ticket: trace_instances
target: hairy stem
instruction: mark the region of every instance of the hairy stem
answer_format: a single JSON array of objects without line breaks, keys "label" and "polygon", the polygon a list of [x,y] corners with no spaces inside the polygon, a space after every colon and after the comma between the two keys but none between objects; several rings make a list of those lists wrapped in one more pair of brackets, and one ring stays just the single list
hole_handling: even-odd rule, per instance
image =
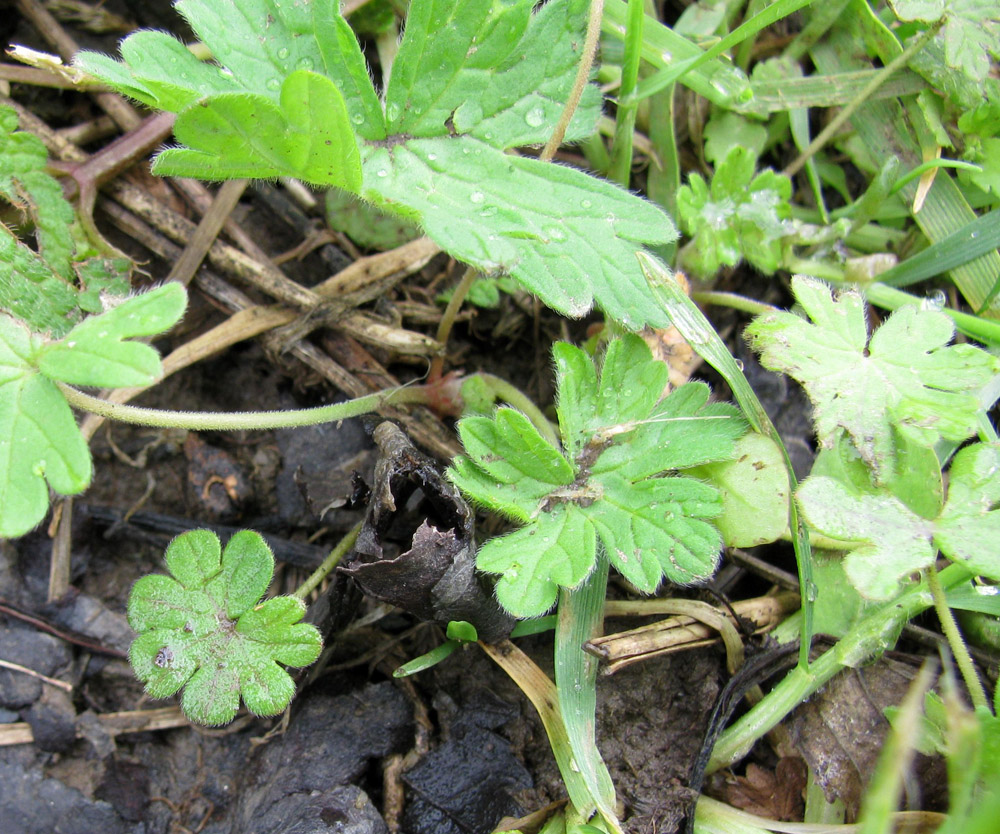
[{"label": "hairy stem", "polygon": [[975,665],[960,632],[952,611],[948,605],[937,569],[932,565],[927,572],[927,583],[933,598],[934,606],[944,634],[948,642],[957,665],[967,686],[974,707],[989,709],[989,701],[983,684],[976,670]]},{"label": "hairy stem", "polygon": [[601,30],[601,22],[603,14],[603,0],[591,0],[587,28],[580,62],[570,95],[554,131],[538,157],[543,161],[550,161],[561,144],[567,128],[578,105],[589,78],[595,56]]},{"label": "hairy stem", "polygon": [[122,422],[157,427],[205,431],[261,430],[305,426],[338,421],[376,411],[379,407],[404,403],[424,403],[428,397],[423,387],[404,387],[360,397],[346,402],[306,409],[287,411],[239,412],[183,412],[145,408],[109,402],[89,395],[63,383],[57,384],[69,403],[79,409]]}]

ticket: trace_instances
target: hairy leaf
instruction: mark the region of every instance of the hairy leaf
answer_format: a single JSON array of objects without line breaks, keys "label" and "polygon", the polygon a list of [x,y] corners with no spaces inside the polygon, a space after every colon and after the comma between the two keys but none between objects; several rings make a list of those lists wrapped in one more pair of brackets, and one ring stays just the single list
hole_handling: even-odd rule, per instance
[{"label": "hairy leaf", "polygon": [[[544,4],[532,15],[533,0],[517,0],[499,5],[472,0],[439,0],[412,3],[386,96],[386,114],[390,133],[426,137],[468,134],[500,149],[546,142],[565,105],[580,59],[582,26],[588,4],[580,0]],[[589,85],[567,131],[567,140],[581,139],[593,132],[600,105],[598,88]]]},{"label": "hairy leaf", "polygon": [[387,209],[413,218],[445,251],[483,271],[509,274],[553,309],[572,316],[584,315],[595,301],[607,313],[632,328],[667,322],[645,281],[633,253],[641,243],[667,243],[677,236],[671,221],[660,209],[609,183],[570,168],[507,155],[472,137],[409,140],[390,148],[366,149],[364,161],[364,196]]},{"label": "hairy leaf", "polygon": [[249,710],[258,715],[275,715],[286,707],[294,693],[294,682],[279,664],[296,667],[308,665],[317,658],[322,647],[319,632],[311,625],[300,623],[306,605],[296,597],[277,597],[258,603],[271,580],[275,561],[261,535],[244,529],[233,536],[224,549],[213,532],[198,529],[175,538],[167,548],[166,561],[172,577],[157,575],[142,577],[134,586],[128,602],[129,624],[140,633],[129,650],[130,663],[152,697],[164,698],[185,687],[181,707],[191,720],[208,725],[225,724],[235,716],[241,695]]},{"label": "hairy leaf", "polygon": [[65,199],[60,185],[47,171],[48,155],[42,141],[27,131],[17,130],[18,120],[16,112],[3,106],[0,110],[0,194],[11,204],[25,209],[36,226],[39,252],[50,269],[65,280],[71,277],[70,260],[75,248],[70,229],[75,218],[72,207]]},{"label": "hairy leaf", "polygon": [[847,432],[860,455],[883,482],[894,471],[893,425],[898,427],[925,445],[932,445],[941,437],[958,443],[975,433],[980,405],[977,393],[1000,369],[1000,360],[971,344],[949,345],[955,331],[951,319],[940,312],[908,306],[897,311],[869,338],[863,298],[857,291],[848,291],[833,299],[827,284],[799,275],[793,279],[793,293],[812,321],[784,312],[760,315],[745,331],[765,367],[791,375],[804,387],[816,408],[815,421],[819,440],[825,447],[832,444],[841,428]]},{"label": "hairy leaf", "polygon": [[899,591],[900,583],[907,575],[930,566],[938,550],[954,561],[964,563],[974,572],[996,580],[1000,579],[1000,560],[996,545],[1000,531],[1000,478],[1000,447],[994,444],[974,444],[961,450],[954,459],[950,472],[947,502],[936,519],[921,517],[886,490],[859,492],[830,477],[811,476],[798,489],[797,498],[810,525],[826,536],[844,541],[848,554],[845,561],[845,573],[860,593],[871,599],[889,599]]},{"label": "hairy leaf", "polygon": [[639,337],[629,336],[609,344],[599,373],[588,354],[565,343],[555,346],[560,430],[567,456],[545,442],[524,416],[509,408],[499,408],[493,418],[475,417],[460,420],[459,429],[467,455],[457,457],[448,476],[475,500],[526,525],[483,545],[476,560],[481,569],[499,574],[497,597],[506,609],[520,618],[540,615],[555,602],[559,587],[574,588],[594,570],[598,537],[612,564],[639,589],[652,593],[664,577],[682,585],[708,577],[716,567],[722,537],[711,521],[722,509],[719,493],[713,486],[668,472],[730,457],[746,426],[733,407],[707,404],[708,388],[698,384],[685,385],[661,400],[668,372]]},{"label": "hairy leaf", "polygon": [[787,177],[768,170],[754,176],[755,153],[746,147],[734,146],[717,168],[709,186],[699,174],[692,174],[687,185],[679,189],[677,198],[678,214],[683,230],[693,238],[685,248],[683,258],[685,265],[703,279],[713,276],[722,264],[733,266],[745,259],[765,273],[772,274],[781,263],[781,239],[789,230],[791,183]]},{"label": "hairy leaf", "polygon": [[[332,1],[275,4],[262,0],[183,0],[177,6],[225,70],[198,63],[178,41],[160,33],[135,34],[122,44],[123,63],[85,52],[77,64],[123,92],[154,106],[179,112],[175,133],[185,147],[165,150],[154,163],[156,173],[212,179],[289,176],[357,192],[381,208],[413,221],[452,255],[488,273],[507,274],[559,312],[580,317],[595,303],[630,329],[667,322],[647,287],[634,255],[646,244],[670,243],[677,236],[671,221],[659,208],[616,186],[570,169],[504,153],[509,148],[548,140],[570,95],[583,46],[587,0],[535,4],[529,0],[492,4],[471,0],[413,0],[388,85],[385,115],[367,73],[358,43]],[[569,141],[584,138],[594,131],[600,108],[599,89],[588,84],[565,136]]]},{"label": "hairy leaf", "polygon": [[50,343],[38,351],[38,368],[48,377],[72,384],[100,387],[124,387],[148,385],[160,378],[162,369],[158,352],[145,343],[125,340],[160,334],[171,328],[183,315],[187,300],[183,285],[171,282],[160,287],[132,298],[104,313],[90,317],[74,327],[62,340]]},{"label": "hairy leaf", "polygon": [[37,373],[33,360],[41,344],[23,325],[7,315],[0,314],[0,539],[21,536],[40,522],[49,507],[49,486],[62,494],[80,493],[91,482],[92,466],[89,451],[79,431],[67,402],[52,381]]}]

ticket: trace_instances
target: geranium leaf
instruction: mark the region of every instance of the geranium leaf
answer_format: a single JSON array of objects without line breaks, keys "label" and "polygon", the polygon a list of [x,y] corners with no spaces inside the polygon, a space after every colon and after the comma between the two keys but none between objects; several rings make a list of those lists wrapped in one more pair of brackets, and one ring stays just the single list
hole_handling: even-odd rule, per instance
[{"label": "geranium leaf", "polygon": [[574,588],[594,570],[598,534],[611,563],[639,589],[652,593],[664,577],[683,585],[709,577],[718,561],[722,538],[711,521],[723,509],[718,491],[708,484],[677,476],[651,477],[677,467],[728,459],[747,426],[730,406],[708,404],[708,387],[691,383],[661,400],[668,372],[639,337],[631,335],[609,343],[600,372],[587,354],[569,345],[556,345],[559,420],[564,447],[573,453],[570,461],[543,441],[524,416],[510,409],[499,409],[493,418],[465,418],[458,425],[468,456],[456,458],[448,476],[473,499],[526,525],[484,544],[476,558],[480,569],[501,574],[496,587],[501,604],[518,617],[538,616],[555,602],[559,587]]},{"label": "geranium leaf", "polygon": [[928,446],[941,437],[958,443],[975,433],[980,405],[977,393],[1000,368],[1000,360],[971,344],[949,345],[955,326],[944,313],[907,306],[893,313],[869,340],[864,302],[859,292],[850,290],[833,299],[826,283],[796,275],[792,290],[812,321],[784,312],[760,315],[747,329],[747,335],[766,368],[789,374],[804,386],[816,409],[815,422],[820,443],[829,447],[843,428],[860,454],[882,482],[894,471],[893,425]]},{"label": "geranium leaf", "polygon": [[259,715],[272,715],[283,710],[294,693],[294,684],[278,663],[302,667],[315,661],[322,647],[319,633],[313,626],[299,622],[305,611],[305,603],[294,597],[276,597],[257,605],[271,580],[275,561],[261,535],[246,530],[235,533],[224,549],[212,531],[196,530],[178,536],[167,549],[167,565],[175,578],[154,575],[141,578],[133,588],[128,604],[129,623],[140,633],[132,645],[129,656],[135,672],[152,697],[165,697],[185,686],[181,708],[194,722],[215,725],[231,721],[238,709],[241,692],[248,709]]},{"label": "geranium leaf", "polygon": [[104,313],[89,317],[69,331],[63,339],[48,344],[38,353],[38,368],[48,377],[72,384],[100,387],[123,387],[149,385],[160,378],[162,371],[159,352],[145,343],[127,340],[164,333],[182,317],[187,302],[186,293],[181,283],[171,282],[129,299]]}]

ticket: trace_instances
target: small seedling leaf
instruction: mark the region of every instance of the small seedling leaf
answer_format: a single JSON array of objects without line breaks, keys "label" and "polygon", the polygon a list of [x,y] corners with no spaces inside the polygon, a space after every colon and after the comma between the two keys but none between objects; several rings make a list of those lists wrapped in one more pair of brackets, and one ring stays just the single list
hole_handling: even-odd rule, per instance
[{"label": "small seedling leaf", "polygon": [[692,239],[683,251],[683,263],[699,277],[710,278],[724,265],[734,266],[745,259],[765,273],[772,274],[782,262],[782,236],[788,233],[788,223],[790,216],[791,180],[770,170],[754,175],[755,153],[746,147],[734,146],[718,166],[709,186],[699,174],[692,174],[687,185],[679,189],[677,199],[678,215],[682,228]]},{"label": "small seedling leaf", "polygon": [[928,447],[941,438],[958,443],[975,433],[980,402],[977,393],[1000,369],[1000,360],[971,344],[949,345],[955,331],[951,319],[940,312],[908,306],[895,311],[869,340],[864,302],[860,293],[851,289],[832,299],[828,284],[799,275],[793,279],[793,292],[811,321],[784,311],[760,315],[746,331],[765,368],[789,374],[804,386],[816,409],[816,428],[821,445],[832,446],[841,428],[847,432],[860,455],[883,483],[894,471],[894,425]]},{"label": "small seedling leaf", "polygon": [[69,331],[63,339],[48,344],[38,353],[38,367],[47,377],[72,384],[111,388],[150,385],[162,376],[160,357],[156,350],[141,342],[126,340],[160,334],[172,327],[182,317],[187,302],[185,290],[181,284],[172,282],[125,301],[105,313],[89,317]]},{"label": "small seedling leaf", "polygon": [[731,406],[708,404],[708,388],[698,384],[685,385],[661,400],[667,375],[640,337],[630,336],[609,343],[599,374],[593,360],[580,349],[562,343],[555,347],[560,428],[567,457],[545,442],[522,414],[503,407],[492,418],[472,417],[460,421],[459,429],[467,455],[457,457],[448,476],[475,500],[526,525],[483,544],[476,561],[482,570],[501,574],[496,590],[502,606],[518,617],[540,616],[555,602],[559,587],[576,588],[594,568],[598,535],[612,564],[641,590],[652,592],[665,577],[677,583],[690,583],[710,576],[717,562],[722,538],[711,521],[723,509],[719,493],[713,486],[665,472],[731,457],[746,425]]},{"label": "small seedling leaf", "polygon": [[294,684],[280,664],[296,667],[312,664],[322,648],[319,633],[313,626],[299,622],[306,611],[302,600],[292,597],[278,597],[259,602],[273,575],[274,558],[262,537],[251,531],[240,531],[222,548],[214,532],[198,529],[175,538],[166,551],[167,566],[173,576],[145,576],[134,585],[128,604],[129,624],[140,633],[130,648],[130,663],[152,697],[165,698],[185,686],[181,707],[191,720],[211,726],[226,723],[235,716],[241,695],[249,710],[259,715],[274,715],[285,708],[294,693]]}]

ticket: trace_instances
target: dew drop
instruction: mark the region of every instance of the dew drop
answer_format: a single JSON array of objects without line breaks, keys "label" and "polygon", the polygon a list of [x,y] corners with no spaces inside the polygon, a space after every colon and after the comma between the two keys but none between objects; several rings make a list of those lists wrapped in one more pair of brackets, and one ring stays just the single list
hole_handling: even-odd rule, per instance
[{"label": "dew drop", "polygon": [[525,114],[525,121],[528,126],[533,127],[540,127],[544,122],[544,110],[540,107],[534,107]]},{"label": "dew drop", "polygon": [[304,56],[297,61],[296,66],[299,70],[309,70],[313,69],[314,64],[313,59],[307,56]]},{"label": "dew drop", "polygon": [[280,88],[281,84],[280,80],[276,78],[271,78],[266,82],[266,86],[268,90],[276,91]]},{"label": "dew drop", "polygon": [[744,371],[744,364],[742,360],[737,359],[736,358],[735,363],[737,367],[741,372]]},{"label": "dew drop", "polygon": [[558,226],[547,226],[543,228],[543,232],[550,241],[561,242],[567,240],[567,235],[564,229]]},{"label": "dew drop", "polygon": [[588,199],[584,199],[580,201],[581,208],[588,209],[592,207],[592,201]]},{"label": "dew drop", "polygon": [[430,161],[434,161],[437,159],[437,155],[433,153],[428,153],[427,156],[427,160]]},{"label": "dew drop", "polygon": [[480,191],[473,191],[469,197],[470,201],[474,204],[479,204],[483,202],[486,196]]},{"label": "dew drop", "polygon": [[379,177],[385,177],[388,175],[388,171],[385,169],[380,169],[375,173]]},{"label": "dew drop", "polygon": [[812,602],[816,601],[819,595],[819,588],[815,582],[808,582],[807,585],[807,592],[806,594],[808,601]]},{"label": "dew drop", "polygon": [[352,122],[357,125],[362,125],[365,121],[365,116],[360,113],[355,113],[351,118]]},{"label": "dew drop", "polygon": [[495,216],[498,212],[498,208],[495,206],[487,206],[479,212],[479,216],[486,218]]},{"label": "dew drop", "polygon": [[398,104],[392,103],[387,106],[386,113],[386,117],[389,122],[393,122],[397,121],[400,115],[400,109]]},{"label": "dew drop", "polygon": [[289,51],[286,47],[282,47],[277,51],[277,56],[280,60],[284,60],[288,59],[289,55]]},{"label": "dew drop", "polygon": [[945,308],[947,301],[947,297],[942,290],[936,290],[925,298],[923,304],[924,308],[936,312],[940,312]]}]

